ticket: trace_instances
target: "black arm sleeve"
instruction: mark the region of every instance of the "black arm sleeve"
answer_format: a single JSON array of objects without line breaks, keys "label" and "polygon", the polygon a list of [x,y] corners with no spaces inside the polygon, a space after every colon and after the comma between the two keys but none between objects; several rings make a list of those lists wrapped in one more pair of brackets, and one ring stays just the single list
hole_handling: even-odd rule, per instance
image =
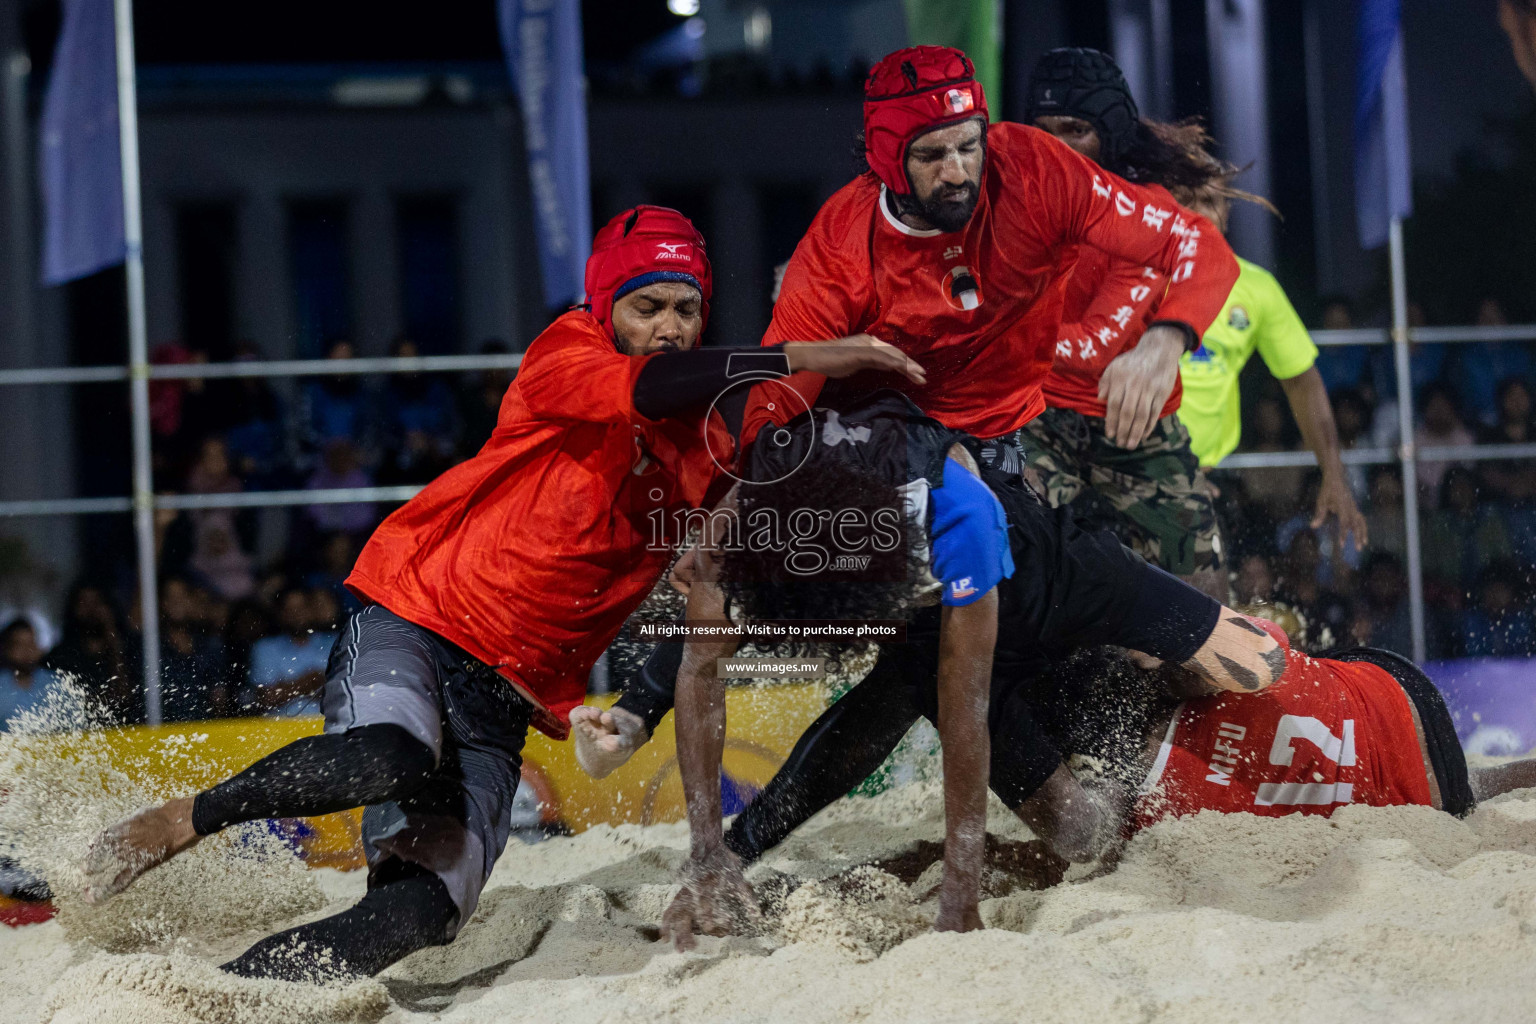
[{"label": "black arm sleeve", "polygon": [[646,363],[637,376],[633,392],[633,401],[636,411],[652,421],[707,406],[735,384],[747,381],[788,376],[790,372],[788,358],[780,345],[749,349],[698,349],[660,354]]},{"label": "black arm sleeve", "polygon": [[685,642],[680,640],[669,640],[657,644],[640,669],[623,682],[621,696],[614,706],[634,714],[643,719],[648,735],[653,735],[657,727],[674,705],[676,680],[683,658]]}]

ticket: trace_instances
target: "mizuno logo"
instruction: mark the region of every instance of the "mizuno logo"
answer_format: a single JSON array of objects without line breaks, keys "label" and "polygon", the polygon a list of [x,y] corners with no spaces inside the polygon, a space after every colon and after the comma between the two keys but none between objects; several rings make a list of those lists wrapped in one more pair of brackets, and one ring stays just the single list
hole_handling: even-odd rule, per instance
[{"label": "mizuno logo", "polygon": [[658,248],[655,258],[659,260],[672,260],[691,261],[692,256],[691,249],[691,243],[679,242],[681,243],[658,243]]}]

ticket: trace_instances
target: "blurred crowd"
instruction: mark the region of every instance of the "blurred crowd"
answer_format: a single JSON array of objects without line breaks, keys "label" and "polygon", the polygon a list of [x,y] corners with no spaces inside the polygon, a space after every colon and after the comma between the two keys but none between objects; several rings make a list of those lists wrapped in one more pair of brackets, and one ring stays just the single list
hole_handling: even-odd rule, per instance
[{"label": "blurred crowd", "polygon": [[[342,584],[362,544],[391,505],[346,501],[299,506],[282,512],[282,544],[262,556],[256,510],[161,511],[158,522],[163,713],[168,722],[250,714],[317,713],[316,695],[337,629],[356,602]],[[215,494],[274,489],[324,489],[424,483],[479,449],[493,428],[511,371],[486,371],[465,378],[423,373],[376,377],[346,372],[295,381],[286,393],[261,378],[157,381],[152,386],[156,488],[162,493]],[[1349,466],[1350,483],[1368,518],[1369,544],[1360,551],[1331,524],[1311,527],[1320,477],[1306,469],[1218,470],[1213,474],[1238,602],[1282,601],[1303,613],[1313,647],[1357,643],[1411,651],[1402,474],[1397,465]],[[1417,473],[1430,657],[1536,655],[1532,568],[1536,563],[1536,460],[1421,460]],[[101,714],[117,722],[145,719],[138,609],[126,589],[93,575],[70,588],[52,649],[39,642],[50,630],[23,617],[0,625],[0,721],[41,701],[61,673],[75,677]],[[1523,343],[1465,343],[1414,347],[1415,441],[1420,447],[1536,441],[1532,351]],[[1390,448],[1398,443],[1398,417],[1390,348],[1325,348],[1318,364],[1328,386],[1343,449]],[[1246,382],[1242,452],[1293,451],[1303,447],[1276,382],[1256,372]],[[1355,325],[1347,302],[1332,300],[1315,326],[1338,329]],[[207,361],[204,353],[164,344],[155,358],[180,364]],[[1503,324],[1503,310],[1491,299],[1481,304],[1480,324]],[[326,353],[341,369],[357,355],[344,339]],[[390,347],[396,357],[418,354],[404,337]],[[241,345],[238,360],[260,359],[253,345]],[[508,351],[500,342],[486,342],[481,353]]]},{"label": "blurred crowd", "polygon": [[[1403,476],[1396,464],[1348,467],[1351,486],[1368,520],[1369,546],[1359,551],[1331,525],[1311,528],[1319,481],[1318,472],[1300,469],[1218,470],[1212,477],[1222,496],[1218,504],[1232,551],[1236,595],[1240,601],[1279,600],[1292,604],[1308,619],[1314,644],[1364,643],[1411,652]],[[1429,657],[1536,655],[1531,606],[1536,549],[1536,461],[1532,460],[1419,460],[1417,476]],[[1421,448],[1536,441],[1531,347],[1514,341],[1414,345],[1411,352],[1415,444]],[[1317,361],[1330,395],[1343,449],[1393,449],[1401,438],[1391,349],[1386,346],[1326,347]],[[1243,452],[1294,451],[1301,443],[1276,385],[1246,401]],[[1346,329],[1355,326],[1347,300],[1325,301],[1319,328]],[[1479,303],[1478,326],[1500,326],[1508,322],[1499,301],[1489,298]],[[1409,319],[1423,324],[1416,308]]]},{"label": "blurred crowd", "polygon": [[[357,500],[300,506],[283,513],[281,550],[262,558],[257,509],[207,509],[156,514],[163,718],[183,721],[248,714],[318,714],[317,694],[337,628],[357,603],[343,585],[362,543],[393,506]],[[479,449],[490,434],[513,372],[493,369],[458,380],[447,374],[412,373],[376,379],[344,372],[300,381],[288,398],[260,378],[157,381],[151,385],[155,486],[159,494],[215,495],[260,490],[328,489],[423,484]],[[145,720],[138,599],[112,583],[115,574],[103,571],[76,582],[65,598],[56,645],[43,649],[39,624],[24,616],[0,625],[0,730],[10,716],[41,704],[62,673],[74,678],[98,713],[111,721],[130,723]],[[206,353],[164,344],[153,355],[158,363],[206,363]],[[337,340],[326,353],[340,367],[357,357],[350,341]],[[392,344],[389,354],[405,358],[420,354],[408,338]],[[243,343],[235,356],[240,362],[262,358],[256,347]],[[481,354],[506,353],[506,344],[491,340],[480,347]]]}]

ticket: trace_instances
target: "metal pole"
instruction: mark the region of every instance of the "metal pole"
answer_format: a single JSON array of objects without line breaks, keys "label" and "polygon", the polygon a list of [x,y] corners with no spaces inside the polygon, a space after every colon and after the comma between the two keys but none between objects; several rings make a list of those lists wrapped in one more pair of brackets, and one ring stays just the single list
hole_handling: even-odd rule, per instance
[{"label": "metal pole", "polygon": [[134,520],[139,578],[144,679],[148,723],[161,723],[160,654],[149,411],[147,334],[142,249],[142,223],[137,122],[132,0],[114,0],[117,78],[127,294]]},{"label": "metal pole", "polygon": [[1405,537],[1407,550],[1412,652],[1415,661],[1421,662],[1426,658],[1422,568],[1416,481],[1417,455],[1413,431],[1413,413],[1408,334],[1408,304],[1401,217],[1394,217],[1391,222],[1389,236],[1393,317],[1393,337],[1397,390],[1400,438],[1399,455],[1402,467],[1404,495]]}]

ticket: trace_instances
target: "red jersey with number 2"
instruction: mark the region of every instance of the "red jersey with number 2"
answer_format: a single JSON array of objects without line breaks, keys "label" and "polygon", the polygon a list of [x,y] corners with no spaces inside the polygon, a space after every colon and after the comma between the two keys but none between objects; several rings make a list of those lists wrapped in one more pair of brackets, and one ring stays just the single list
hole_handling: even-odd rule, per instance
[{"label": "red jersey with number 2", "polygon": [[1185,701],[1176,713],[1132,814],[1138,829],[1167,816],[1182,816],[1206,810],[1276,816],[1296,813],[1328,815],[1341,805],[1431,805],[1432,796],[1410,699],[1392,675],[1374,664],[1316,659],[1290,651],[1282,630],[1265,620],[1253,619],[1286,647],[1287,668],[1279,683],[1253,695],[1231,693]]}]

